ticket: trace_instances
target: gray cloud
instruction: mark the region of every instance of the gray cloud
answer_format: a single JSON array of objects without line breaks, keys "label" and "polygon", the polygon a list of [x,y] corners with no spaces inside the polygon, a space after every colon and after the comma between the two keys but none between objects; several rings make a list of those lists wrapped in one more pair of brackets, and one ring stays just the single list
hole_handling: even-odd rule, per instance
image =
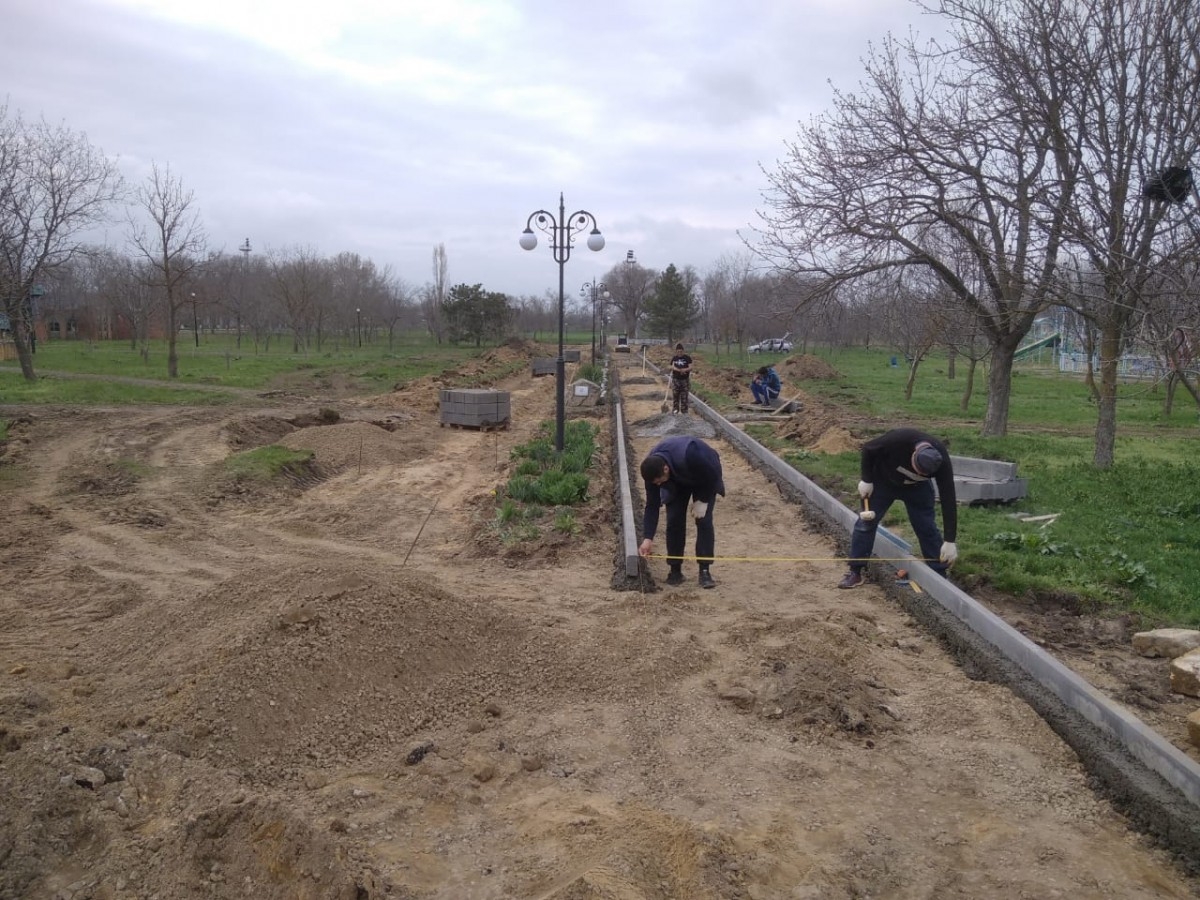
[{"label": "gray cloud", "polygon": [[776,159],[798,120],[826,106],[829,80],[852,87],[868,40],[916,21],[912,6],[891,0],[719,3],[714,0],[610,3],[598,12],[584,5],[457,1],[375,4],[355,0],[332,4],[190,2],[182,0],[9,0],[4,18],[9,39],[0,64],[10,110],[67,124],[117,158],[132,183],[144,177],[152,161],[168,164],[195,193],[212,246],[232,251],[248,236],[257,250],[303,243],[329,255],[346,249],[367,255],[416,285],[429,279],[432,246],[446,243],[452,281],[481,282],[490,289],[537,294],[557,284],[557,270],[546,247],[524,254],[515,242],[528,214],[565,196],[569,210],[584,207],[596,215],[609,243],[600,255],[580,248],[570,261],[569,284],[601,273],[633,249],[646,266],[706,265],[742,245],[736,233],[754,219],[764,181],[758,164]]}]

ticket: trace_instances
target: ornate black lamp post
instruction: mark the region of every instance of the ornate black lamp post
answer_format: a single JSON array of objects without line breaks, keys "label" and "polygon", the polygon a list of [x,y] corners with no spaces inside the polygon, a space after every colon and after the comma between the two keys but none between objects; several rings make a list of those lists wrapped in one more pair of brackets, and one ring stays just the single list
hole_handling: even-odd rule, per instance
[{"label": "ornate black lamp post", "polygon": [[533,250],[537,244],[537,237],[533,229],[534,225],[551,239],[551,248],[559,269],[558,324],[558,354],[556,364],[556,425],[555,444],[556,452],[561,454],[564,448],[565,410],[564,304],[564,267],[570,256],[574,239],[590,225],[591,229],[587,241],[588,248],[594,252],[603,249],[605,242],[594,216],[585,210],[579,210],[566,217],[563,196],[560,192],[560,206],[557,218],[550,211],[538,210],[529,215],[526,228],[518,241],[524,250]]},{"label": "ornate black lamp post", "polygon": [[597,358],[596,343],[597,303],[602,298],[607,298],[609,295],[606,284],[602,282],[597,282],[594,277],[591,282],[585,282],[581,289],[581,295],[590,297],[592,312],[591,360],[594,364]]}]

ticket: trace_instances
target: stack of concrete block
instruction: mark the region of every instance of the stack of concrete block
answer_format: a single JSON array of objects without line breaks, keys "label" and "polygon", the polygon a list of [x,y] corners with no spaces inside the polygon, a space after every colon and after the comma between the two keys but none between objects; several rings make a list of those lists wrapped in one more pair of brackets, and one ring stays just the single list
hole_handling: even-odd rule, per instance
[{"label": "stack of concrete block", "polygon": [[577,363],[581,361],[581,351],[577,349],[564,349],[563,353],[564,361],[569,362]]},{"label": "stack of concrete block", "polygon": [[534,377],[556,374],[557,362],[557,357],[550,357],[546,358],[533,358],[531,361],[531,372]]},{"label": "stack of concrete block", "polygon": [[951,461],[953,469],[957,504],[963,505],[998,503],[1008,503],[1026,497],[1028,488],[1028,480],[1016,477],[1017,465],[1014,463],[951,455]]},{"label": "stack of concrete block", "polygon": [[442,389],[440,393],[440,423],[446,425],[473,428],[492,428],[507,427],[511,418],[511,398],[509,392],[485,389]]}]

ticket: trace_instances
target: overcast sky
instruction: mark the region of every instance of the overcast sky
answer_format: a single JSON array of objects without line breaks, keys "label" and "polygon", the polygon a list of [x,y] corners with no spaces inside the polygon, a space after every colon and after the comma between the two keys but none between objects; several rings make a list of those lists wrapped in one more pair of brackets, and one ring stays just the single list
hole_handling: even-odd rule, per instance
[{"label": "overcast sky", "polygon": [[[516,295],[557,291],[558,270],[545,237],[531,253],[516,243],[530,213],[544,208],[591,211],[608,241],[604,251],[592,254],[581,239],[565,269],[568,295],[634,251],[640,263],[657,269],[692,264],[703,273],[723,253],[738,252],[761,204],[765,167],[773,169],[800,122],[829,107],[831,86],[854,89],[869,42],[928,24],[907,0],[567,0],[122,0],[3,0],[0,96],[14,113],[68,125],[117,160],[130,183],[142,183],[152,162],[168,166],[195,194],[211,249],[232,252],[248,237],[254,252],[305,245],[326,256],[353,250],[416,286],[430,281],[433,246],[445,243],[450,279]],[[120,225],[113,226],[109,242],[123,242]]]}]

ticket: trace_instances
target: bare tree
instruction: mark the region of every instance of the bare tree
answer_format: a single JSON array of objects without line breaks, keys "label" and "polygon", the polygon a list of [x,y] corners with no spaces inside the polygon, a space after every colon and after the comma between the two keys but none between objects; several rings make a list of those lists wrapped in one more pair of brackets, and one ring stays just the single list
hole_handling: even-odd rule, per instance
[{"label": "bare tree", "polygon": [[609,287],[611,299],[607,305],[620,314],[626,333],[633,337],[637,336],[639,327],[644,316],[645,302],[652,292],[658,273],[635,262],[626,262],[615,265],[602,279]]},{"label": "bare tree", "polygon": [[[1040,109],[1047,127],[1076,135],[1079,181],[1064,229],[1064,243],[1096,277],[1097,293],[1079,310],[1096,327],[1099,370],[1098,410],[1093,461],[1097,468],[1108,468],[1114,461],[1120,360],[1148,302],[1158,271],[1197,251],[1194,209],[1181,214],[1176,207],[1192,198],[1151,191],[1164,171],[1187,165],[1200,149],[1200,17],[1191,0],[1131,0],[1083,5],[1063,0],[1045,4],[1022,0],[1017,11],[1022,16],[1052,15],[1044,32],[1057,72],[1075,85],[1060,106]],[[955,15],[972,24],[979,16],[968,4],[954,4]]]},{"label": "bare tree", "polygon": [[[540,296],[524,295],[514,299],[511,304],[514,312],[513,327],[517,332],[532,334],[534,340],[539,340],[539,334],[544,331],[548,334],[555,333],[557,325],[557,293],[549,290]],[[604,314],[602,309],[601,314],[602,319]]]},{"label": "bare tree", "polygon": [[422,290],[421,308],[424,315],[426,328],[439,344],[443,341],[445,334],[445,324],[442,317],[442,309],[448,295],[448,261],[445,245],[440,243],[433,249],[433,281]]},{"label": "bare tree", "polygon": [[151,286],[153,278],[146,261],[137,261],[107,250],[95,257],[96,282],[101,296],[114,319],[128,323],[130,347],[139,351],[144,362],[149,360],[148,340],[150,323],[159,304],[158,292]]},{"label": "bare tree", "polygon": [[1151,373],[1155,379],[1155,389],[1162,383],[1166,387],[1163,411],[1164,417],[1170,417],[1177,389],[1182,386],[1191,396],[1195,404],[1200,407],[1200,385],[1196,383],[1193,337],[1200,328],[1200,269],[1195,258],[1182,258],[1173,262],[1166,262],[1156,267],[1143,292],[1144,303],[1135,334],[1127,343],[1131,350],[1153,356],[1155,360]]},{"label": "bare tree", "polygon": [[414,288],[402,279],[394,276],[389,272],[385,272],[386,296],[379,311],[380,321],[387,331],[389,352],[394,351],[395,332],[412,315],[414,307],[413,299],[415,295]]},{"label": "bare tree", "polygon": [[[923,268],[942,280],[957,301],[977,314],[994,348],[983,434],[1003,435],[1007,428],[1012,356],[1034,319],[1048,304],[1062,222],[1072,193],[1070,137],[1045,122],[1026,107],[1062,103],[1064,87],[1053,78],[1061,67],[1051,67],[1035,29],[1005,12],[1007,7],[984,0],[966,0],[997,17],[1010,32],[987,34],[983,23],[949,47],[919,47],[915,39],[889,39],[867,61],[866,79],[861,93],[837,93],[833,111],[803,128],[777,172],[767,174],[772,184],[758,250],[788,271],[819,276],[826,292],[886,269]],[[974,259],[967,277],[954,264],[962,253]],[[1028,20],[1048,25],[1042,14]]]},{"label": "bare tree", "polygon": [[[181,180],[171,173],[169,166],[161,168],[155,163],[145,183],[135,190],[134,209],[130,216],[131,243],[136,252],[147,264],[150,285],[159,291],[163,306],[168,346],[167,369],[169,378],[179,377],[177,344],[180,314],[192,301],[186,286],[198,273],[204,261],[206,239],[192,191],[185,190]],[[144,215],[149,221],[149,226],[138,220]]]},{"label": "bare tree", "polygon": [[268,251],[271,276],[270,291],[293,335],[293,351],[306,353],[317,336],[325,311],[325,299],[330,293],[329,268],[312,247],[296,247],[286,251]]},{"label": "bare tree", "polygon": [[20,366],[25,380],[37,380],[33,364],[34,328],[32,298],[40,279],[86,251],[81,233],[108,219],[123,186],[116,165],[88,142],[86,136],[62,126],[25,122],[19,114],[10,116],[7,105],[0,105],[0,303],[12,326]]}]

